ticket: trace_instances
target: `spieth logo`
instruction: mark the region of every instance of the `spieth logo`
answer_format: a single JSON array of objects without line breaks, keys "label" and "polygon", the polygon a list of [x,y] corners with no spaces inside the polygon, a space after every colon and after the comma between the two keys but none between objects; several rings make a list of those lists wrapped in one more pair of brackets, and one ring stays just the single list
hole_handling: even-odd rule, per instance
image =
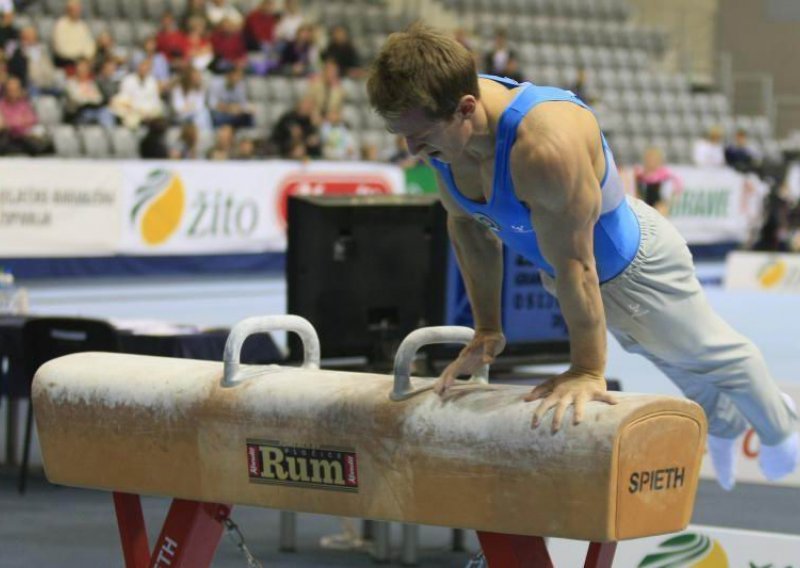
[{"label": "spieth logo", "polygon": [[359,487],[357,455],[353,449],[329,448],[284,445],[278,442],[247,440],[248,473],[250,482],[258,483],[291,485],[313,488],[357,492]]},{"label": "spieth logo", "polygon": [[730,565],[726,553],[717,540],[713,540],[704,534],[686,533],[665,540],[661,543],[656,551],[648,555],[638,564],[637,568],[729,568]]},{"label": "spieth logo", "polygon": [[480,223],[484,225],[494,232],[498,232],[501,230],[501,226],[494,220],[488,216],[484,214],[480,213],[473,213],[473,218]]},{"label": "spieth logo", "polygon": [[289,175],[278,184],[278,208],[281,220],[286,224],[288,211],[288,198],[292,195],[337,195],[341,196],[350,195],[354,196],[363,195],[383,195],[393,193],[390,180],[381,175],[371,173],[357,174],[347,174],[324,172],[305,172]]},{"label": "spieth logo", "polygon": [[137,188],[135,198],[135,203],[131,213],[131,223],[135,225],[138,221],[141,235],[143,242],[152,246],[162,245],[177,231],[184,213],[186,198],[184,184],[178,175],[164,170],[154,170],[148,176],[143,185]]}]

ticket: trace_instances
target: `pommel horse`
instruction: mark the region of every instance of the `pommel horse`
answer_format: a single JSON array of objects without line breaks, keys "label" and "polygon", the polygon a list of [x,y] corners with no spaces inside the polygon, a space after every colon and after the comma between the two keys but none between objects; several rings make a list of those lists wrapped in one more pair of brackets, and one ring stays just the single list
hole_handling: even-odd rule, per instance
[{"label": "pommel horse", "polygon": [[[566,424],[554,435],[548,427],[531,428],[534,404],[521,401],[528,387],[487,384],[487,369],[441,398],[430,392],[434,378],[410,378],[411,361],[424,344],[468,342],[473,330],[457,327],[425,328],[408,335],[397,352],[394,375],[319,370],[320,351],[315,329],[296,315],[245,319],[230,331],[223,363],[95,352],[70,355],[47,362],[36,372],[32,396],[46,474],[52,483],[113,491],[126,568],[163,567],[200,568],[210,566],[232,504],[415,524],[476,529],[490,568],[552,567],[542,536],[591,541],[585,567],[611,567],[617,541],[683,530],[691,518],[707,426],[701,407],[691,401],[672,397],[620,393],[619,405],[588,404],[581,425]],[[250,334],[279,330],[297,332],[305,343],[302,367],[241,365],[238,361],[242,344]],[[139,498],[143,494],[175,498],[154,550],[149,550]]]}]

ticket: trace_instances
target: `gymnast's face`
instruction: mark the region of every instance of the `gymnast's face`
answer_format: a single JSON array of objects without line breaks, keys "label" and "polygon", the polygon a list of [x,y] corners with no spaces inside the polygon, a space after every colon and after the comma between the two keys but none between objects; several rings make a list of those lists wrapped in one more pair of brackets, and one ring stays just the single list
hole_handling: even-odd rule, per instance
[{"label": "gymnast's face", "polygon": [[474,113],[476,102],[475,97],[467,96],[462,99],[456,112],[449,120],[431,118],[421,109],[413,109],[402,114],[396,118],[387,120],[387,129],[391,132],[403,136],[406,140],[410,152],[424,158],[432,157],[450,163],[458,159],[469,141],[472,131],[471,117]]}]

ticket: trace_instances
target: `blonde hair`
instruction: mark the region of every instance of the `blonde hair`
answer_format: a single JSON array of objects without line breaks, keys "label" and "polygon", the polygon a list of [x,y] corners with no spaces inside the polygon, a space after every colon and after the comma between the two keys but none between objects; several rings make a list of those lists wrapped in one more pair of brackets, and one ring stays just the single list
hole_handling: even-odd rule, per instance
[{"label": "blonde hair", "polygon": [[462,96],[469,95],[479,97],[477,70],[473,56],[463,45],[448,35],[416,22],[404,31],[391,34],[380,50],[371,67],[367,81],[367,87],[370,103],[383,118],[394,118],[412,109],[420,108],[431,119],[450,119],[455,112]]}]

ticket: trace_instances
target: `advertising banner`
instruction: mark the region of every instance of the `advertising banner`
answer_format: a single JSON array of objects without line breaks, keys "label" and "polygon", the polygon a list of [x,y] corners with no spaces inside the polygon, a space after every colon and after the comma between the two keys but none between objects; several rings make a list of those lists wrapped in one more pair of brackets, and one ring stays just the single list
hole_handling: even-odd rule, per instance
[{"label": "advertising banner", "polygon": [[800,254],[790,254],[741,251],[737,251],[729,254],[726,259],[724,285],[727,290],[740,290],[799,294],[800,290]]},{"label": "advertising banner", "polygon": [[120,223],[122,172],[113,162],[85,162],[38,159],[0,159],[0,258],[106,256],[116,253],[120,235]]}]

